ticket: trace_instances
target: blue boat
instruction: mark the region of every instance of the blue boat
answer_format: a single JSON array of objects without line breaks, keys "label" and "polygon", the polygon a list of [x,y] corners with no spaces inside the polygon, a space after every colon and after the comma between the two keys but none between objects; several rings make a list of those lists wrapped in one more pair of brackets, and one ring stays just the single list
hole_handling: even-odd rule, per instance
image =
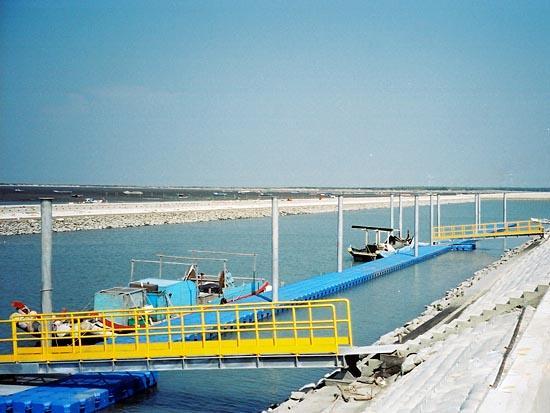
[{"label": "blue boat", "polygon": [[[172,307],[177,306],[214,305],[235,302],[241,299],[260,294],[271,289],[269,283],[264,279],[256,277],[256,254],[234,253],[192,250],[193,256],[175,256],[159,254],[155,260],[132,259],[130,280],[127,286],[110,288],[96,292],[94,296],[94,311]],[[253,258],[253,264],[252,275],[248,277],[234,277],[228,269],[228,256],[232,255],[244,256]],[[129,315],[122,314],[112,320],[106,320],[106,324],[118,331],[128,331],[137,321]],[[144,265],[149,264],[156,264],[155,275],[135,280],[136,264]],[[165,272],[167,267],[183,266],[187,268],[183,275],[172,278],[166,278]],[[201,271],[201,267],[206,263],[222,265],[220,271],[216,274],[208,274]],[[139,324],[163,322],[162,319],[137,320]]]}]

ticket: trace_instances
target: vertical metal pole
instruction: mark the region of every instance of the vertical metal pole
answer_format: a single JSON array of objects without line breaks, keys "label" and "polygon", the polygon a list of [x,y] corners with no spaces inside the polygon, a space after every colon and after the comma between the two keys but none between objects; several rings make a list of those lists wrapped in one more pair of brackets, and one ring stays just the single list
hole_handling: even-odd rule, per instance
[{"label": "vertical metal pole", "polygon": [[433,238],[434,216],[434,211],[433,196],[430,192],[429,200],[430,204],[430,245],[434,245]]},{"label": "vertical metal pole", "polygon": [[279,256],[279,229],[278,220],[279,216],[278,207],[278,201],[277,197],[273,197],[272,200],[272,301],[277,303],[278,299],[279,277],[279,268],[278,264]]},{"label": "vertical metal pole", "polygon": [[343,196],[339,194],[338,199],[338,217],[337,238],[338,236],[337,243],[337,271],[342,273],[343,265]]},{"label": "vertical metal pole", "polygon": [[506,227],[507,217],[507,193],[504,192],[503,195],[503,221]]},{"label": "vertical metal pole", "polygon": [[133,281],[134,279],[135,262],[134,259],[131,259],[131,266],[130,277],[130,281]]},{"label": "vertical metal pole", "polygon": [[414,198],[414,235],[414,256],[417,257],[418,255],[419,232],[419,210],[418,195],[415,195]]},{"label": "vertical metal pole", "polygon": [[478,213],[478,220],[477,218],[478,224],[478,229],[480,228],[482,223],[481,218],[481,194],[478,194],[478,209],[477,207]]},{"label": "vertical metal pole", "polygon": [[403,212],[402,195],[403,194],[399,193],[398,201],[399,217],[399,235],[402,239],[403,237]]},{"label": "vertical metal pole", "polygon": [[479,209],[478,200],[478,196],[477,192],[474,196],[475,212],[474,211],[475,217],[475,225],[477,231],[477,229],[479,224],[478,217],[478,207]]},{"label": "vertical metal pole", "polygon": [[42,255],[41,260],[42,282],[41,297],[42,313],[51,313],[53,308],[52,301],[52,235],[52,198],[41,198],[41,239]]},{"label": "vertical metal pole", "polygon": [[392,228],[392,230],[391,234],[393,234],[394,224],[394,194],[390,194],[390,228]]},{"label": "vertical metal pole", "polygon": [[256,265],[257,255],[255,252],[253,255],[253,285],[251,293],[252,293],[257,290],[256,283]]},{"label": "vertical metal pole", "polygon": [[159,278],[162,278],[163,264],[163,255],[159,255]]},{"label": "vertical metal pole", "polygon": [[440,194],[437,194],[436,196],[437,214],[437,226],[440,227],[441,225],[441,215],[440,198]]}]

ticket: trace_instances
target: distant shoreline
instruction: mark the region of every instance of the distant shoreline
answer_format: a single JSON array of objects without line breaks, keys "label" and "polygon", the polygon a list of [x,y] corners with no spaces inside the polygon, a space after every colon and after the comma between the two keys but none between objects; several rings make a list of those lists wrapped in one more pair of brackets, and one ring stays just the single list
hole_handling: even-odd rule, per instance
[{"label": "distant shoreline", "polygon": [[[157,202],[108,203],[70,203],[53,205],[54,231],[59,232],[171,224],[177,224],[218,220],[255,218],[271,216],[271,199],[254,200],[173,201]],[[26,205],[0,205],[0,235],[12,235],[40,233],[40,208],[38,204]],[[310,199],[288,199],[279,199],[279,208],[281,215],[294,215],[337,211],[337,198]],[[377,197],[344,198],[344,210],[388,208],[390,203],[389,196]],[[550,192],[516,192],[507,194],[507,200],[550,200]],[[458,203],[473,203],[474,194],[458,194],[456,195],[441,195],[440,200],[441,204]],[[482,200],[502,200],[502,193],[482,194]],[[403,206],[413,205],[413,196],[403,196]],[[420,195],[419,200],[421,205],[429,204],[429,195]],[[398,197],[394,196],[394,208],[398,208]]]}]

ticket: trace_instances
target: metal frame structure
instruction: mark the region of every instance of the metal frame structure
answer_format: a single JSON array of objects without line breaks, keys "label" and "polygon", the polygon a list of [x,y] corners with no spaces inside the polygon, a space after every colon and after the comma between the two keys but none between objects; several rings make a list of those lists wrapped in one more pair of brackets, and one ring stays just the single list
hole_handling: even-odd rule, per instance
[{"label": "metal frame structure", "polygon": [[544,227],[541,222],[529,220],[527,221],[514,221],[491,223],[481,223],[462,225],[438,226],[433,228],[432,238],[435,241],[463,239],[495,238],[500,237],[532,235],[544,235]]},{"label": "metal frame structure", "polygon": [[[344,361],[342,350],[352,346],[352,337],[349,301],[345,299],[258,303],[229,305],[178,307],[91,312],[81,312],[23,315],[0,321],[0,331],[12,332],[0,340],[0,374],[47,374],[63,372],[187,369],[196,368],[307,367],[341,366]],[[133,321],[133,327],[117,327],[105,321],[124,315]],[[97,320],[102,327],[93,331],[83,329],[83,321]],[[18,329],[18,322],[41,327],[30,332]],[[55,328],[61,322],[71,328],[62,331]],[[85,344],[92,339],[96,344]]]}]

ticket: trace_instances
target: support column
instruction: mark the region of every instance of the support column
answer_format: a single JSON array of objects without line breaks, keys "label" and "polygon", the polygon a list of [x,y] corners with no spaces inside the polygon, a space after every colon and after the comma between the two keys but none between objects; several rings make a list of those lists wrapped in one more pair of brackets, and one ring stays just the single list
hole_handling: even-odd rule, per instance
[{"label": "support column", "polygon": [[475,223],[476,231],[479,227],[479,194],[476,193],[474,196],[475,212],[474,211],[475,219]]},{"label": "support column", "polygon": [[343,196],[339,194],[338,199],[338,212],[337,245],[337,271],[342,273],[343,265]]},{"label": "support column", "polygon": [[278,299],[279,279],[279,267],[278,263],[279,257],[279,227],[278,220],[279,216],[278,207],[278,198],[273,196],[272,201],[272,301],[277,303]]},{"label": "support column", "polygon": [[42,284],[41,293],[41,299],[42,313],[50,313],[53,311],[52,298],[52,234],[53,227],[52,220],[52,198],[41,198],[41,247],[42,251],[41,262]]},{"label": "support column", "polygon": [[415,195],[414,198],[414,256],[417,257],[418,255],[419,233],[419,210],[418,195]]},{"label": "support column", "polygon": [[440,198],[440,194],[437,194],[436,196],[437,214],[437,226],[440,227],[441,225],[441,213]]},{"label": "support column", "polygon": [[399,235],[402,239],[403,237],[403,212],[402,195],[403,194],[399,193],[398,201],[399,217]]},{"label": "support column", "polygon": [[506,227],[507,219],[507,193],[504,192],[503,195],[503,221]]},{"label": "support column", "polygon": [[[390,194],[390,228],[394,229],[394,194]],[[393,230],[392,233],[393,235]]]},{"label": "support column", "polygon": [[481,194],[478,194],[478,209],[477,207],[478,215],[477,219],[478,223],[478,229],[479,229],[482,223],[481,216]]},{"label": "support column", "polygon": [[430,193],[430,199],[429,197],[430,205],[430,245],[434,245],[433,238],[434,216],[434,209],[433,198],[433,194]]}]

